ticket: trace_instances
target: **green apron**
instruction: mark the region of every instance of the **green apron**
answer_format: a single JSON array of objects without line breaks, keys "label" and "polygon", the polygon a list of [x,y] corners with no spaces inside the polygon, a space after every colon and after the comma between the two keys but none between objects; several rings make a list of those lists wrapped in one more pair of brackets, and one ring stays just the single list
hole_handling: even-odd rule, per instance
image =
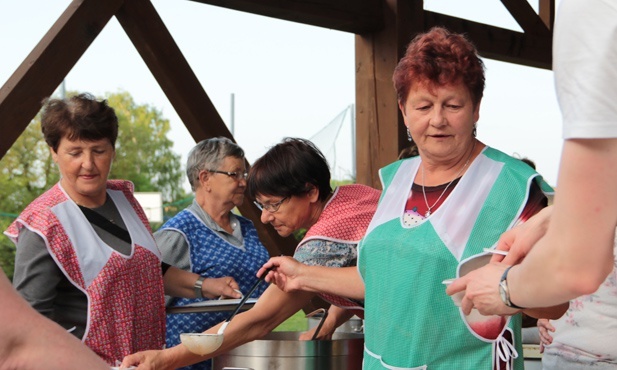
[{"label": "green apron", "polygon": [[[483,248],[494,246],[502,233],[512,227],[524,209],[532,181],[538,181],[546,192],[552,191],[529,166],[496,150],[487,147],[474,161],[460,181],[440,207],[424,221],[412,227],[405,227],[402,220],[409,191],[420,163],[419,157],[393,163],[380,171],[384,190],[377,210],[365,237],[360,244],[358,266],[366,287],[365,314],[365,343],[364,370],[393,369],[491,370],[500,342],[481,339],[469,330],[459,309],[446,294],[442,281],[456,276],[459,262],[471,256],[483,253]],[[507,323],[511,331],[507,336],[514,336],[514,350],[505,356],[516,357],[513,369],[523,369],[523,361],[520,330],[520,315],[516,315]]]}]

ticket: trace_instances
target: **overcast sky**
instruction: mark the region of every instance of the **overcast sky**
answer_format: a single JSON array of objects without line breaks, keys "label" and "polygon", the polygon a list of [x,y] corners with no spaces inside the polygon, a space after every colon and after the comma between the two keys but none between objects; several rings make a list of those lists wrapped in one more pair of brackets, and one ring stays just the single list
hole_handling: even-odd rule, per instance
[{"label": "overcast sky", "polygon": [[[248,161],[252,162],[283,137],[290,136],[310,138],[355,101],[354,36],[350,34],[263,17],[184,0],[152,0],[155,6],[222,118],[229,126],[231,119],[231,94],[235,96],[234,128],[236,141],[245,149]],[[508,153],[528,157],[536,162],[538,170],[555,186],[561,145],[561,119],[554,92],[553,73],[549,71],[503,63],[485,59],[487,83],[478,126],[478,138],[487,144]],[[183,163],[194,141],[114,17],[65,79],[67,90],[86,91],[99,95],[110,92],[127,91],[140,103],[156,106],[171,123],[175,151],[183,155]],[[69,4],[68,0],[0,0],[0,85],[6,81]],[[435,11],[515,30],[521,31],[499,0],[425,0],[425,8]],[[351,173],[351,129],[348,115],[337,141],[337,160],[333,167],[334,177],[342,178]]]}]

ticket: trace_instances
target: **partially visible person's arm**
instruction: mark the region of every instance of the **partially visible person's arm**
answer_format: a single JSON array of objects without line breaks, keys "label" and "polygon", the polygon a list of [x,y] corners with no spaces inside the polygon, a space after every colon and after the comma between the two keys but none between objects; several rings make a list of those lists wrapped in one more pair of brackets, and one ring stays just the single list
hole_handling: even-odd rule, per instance
[{"label": "partially visible person's arm", "polygon": [[39,369],[62,370],[73,368],[100,370],[109,370],[109,366],[73,336],[69,334],[58,325],[38,314],[14,291],[4,273],[0,269],[0,296],[2,300],[0,307],[0,369],[38,370]]},{"label": "partially visible person's arm", "polygon": [[[182,344],[160,351],[145,351],[127,356],[123,361],[122,365],[126,367],[139,365],[139,370],[161,370],[174,369],[192,364],[212,358],[240,345],[264,336],[285,320],[293,315],[308,303],[314,295],[306,292],[285,293],[273,285],[266,289],[253,308],[234,317],[225,330],[223,344],[218,350],[205,356],[200,356],[190,353]],[[208,329],[205,333],[216,334],[221,324]]]},{"label": "partially visible person's arm", "polygon": [[512,265],[520,262],[526,256],[537,241],[544,236],[548,228],[550,218],[553,208],[552,206],[548,206],[523,223],[509,230],[502,234],[498,242],[496,249],[510,252],[505,257],[499,254],[494,254],[491,260],[493,262],[501,262],[507,265]]},{"label": "partially visible person's arm", "polygon": [[[171,265],[165,273],[163,278],[165,293],[170,296],[188,298],[197,298],[195,293],[194,286],[200,275],[179,269]],[[240,298],[241,294],[235,291],[239,289],[239,286],[233,277],[228,277],[218,278],[206,278],[203,282],[201,289],[203,297],[212,298],[222,297]]]},{"label": "partially visible person's arm", "polygon": [[45,242],[41,236],[24,227],[20,231],[17,246],[16,244],[15,265],[13,283],[14,287],[21,296],[37,311],[47,317],[52,317],[54,314],[54,301],[57,295],[57,288],[64,276],[62,272],[46,248]]},{"label": "partially visible person's arm", "polygon": [[266,263],[262,267],[256,275],[261,275],[267,268],[274,267],[274,270],[267,275],[266,281],[275,283],[282,290],[291,292],[299,290],[332,294],[353,299],[364,300],[364,284],[356,267],[344,267],[338,268],[334,267],[312,266],[308,266],[297,261],[290,257],[273,257]]},{"label": "partially visible person's arm", "polygon": [[523,310],[522,312],[529,316],[533,318],[540,319],[542,318],[556,320],[563,316],[567,311],[569,307],[569,302],[568,302],[554,306],[542,308],[531,308]]},{"label": "partially visible person's arm", "polygon": [[[612,0],[562,0],[556,18],[554,31],[553,67],[557,94],[563,118],[563,135],[565,139],[560,164],[558,181],[553,213],[546,236],[540,240],[521,264],[512,268],[509,278],[512,300],[519,305],[544,306],[594,292],[612,270],[614,235],[617,224],[617,107],[617,67],[614,62],[617,52],[614,36],[617,25],[617,7]],[[529,284],[539,280],[541,284]]]},{"label": "partially visible person's arm", "polygon": [[[579,139],[565,141],[561,162],[559,184],[546,234],[532,248],[522,262],[508,270],[507,281],[511,302],[521,307],[547,307],[561,304],[579,296],[594,293],[613,268],[613,250],[617,220],[617,147],[617,139]],[[466,288],[466,293],[461,306],[466,313],[474,306],[483,314],[511,314],[516,311],[504,305],[499,294],[499,283],[507,265],[492,263],[461,277],[447,288],[448,295]]]},{"label": "partially visible person's arm", "polygon": [[540,239],[520,265],[512,268],[508,275],[508,282],[511,292],[511,300],[520,306],[526,307],[535,306],[539,307],[552,305],[572,299],[581,295],[593,293],[613,269],[613,249],[617,216],[617,139],[572,139],[565,142],[560,166],[558,190],[555,197],[553,214],[545,237]]}]

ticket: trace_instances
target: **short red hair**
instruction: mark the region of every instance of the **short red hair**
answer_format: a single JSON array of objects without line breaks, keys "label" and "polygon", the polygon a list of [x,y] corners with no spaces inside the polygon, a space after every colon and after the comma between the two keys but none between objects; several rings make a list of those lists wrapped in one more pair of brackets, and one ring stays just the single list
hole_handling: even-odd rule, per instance
[{"label": "short red hair", "polygon": [[477,54],[477,49],[464,35],[453,33],[442,27],[435,27],[427,32],[416,36],[409,45],[404,56],[399,62],[394,71],[393,80],[399,103],[404,103],[413,84],[423,85],[429,88],[454,84],[461,82],[467,87],[471,95],[474,105],[478,104],[482,98],[485,85],[484,64]]}]

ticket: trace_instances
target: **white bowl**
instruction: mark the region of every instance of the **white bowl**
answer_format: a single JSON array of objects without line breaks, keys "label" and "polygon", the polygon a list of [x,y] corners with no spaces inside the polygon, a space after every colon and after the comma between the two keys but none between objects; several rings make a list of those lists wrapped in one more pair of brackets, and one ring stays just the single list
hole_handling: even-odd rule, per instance
[{"label": "white bowl", "polygon": [[459,276],[462,277],[470,272],[486,265],[489,263],[492,257],[492,254],[480,254],[471,257],[462,262],[459,267]]},{"label": "white bowl", "polygon": [[[468,273],[485,265],[489,263],[492,257],[491,253],[486,253],[473,256],[465,260],[460,264],[458,274],[460,277],[464,276]],[[465,290],[452,294],[451,297],[455,305],[459,307],[461,306],[462,300],[465,294]],[[451,279],[447,279],[442,282],[447,287],[456,279],[454,278]]]},{"label": "white bowl", "polygon": [[181,333],[180,337],[182,344],[187,347],[188,350],[193,353],[202,356],[211,353],[215,351],[222,345],[223,341],[223,334],[216,334],[194,333]]}]

